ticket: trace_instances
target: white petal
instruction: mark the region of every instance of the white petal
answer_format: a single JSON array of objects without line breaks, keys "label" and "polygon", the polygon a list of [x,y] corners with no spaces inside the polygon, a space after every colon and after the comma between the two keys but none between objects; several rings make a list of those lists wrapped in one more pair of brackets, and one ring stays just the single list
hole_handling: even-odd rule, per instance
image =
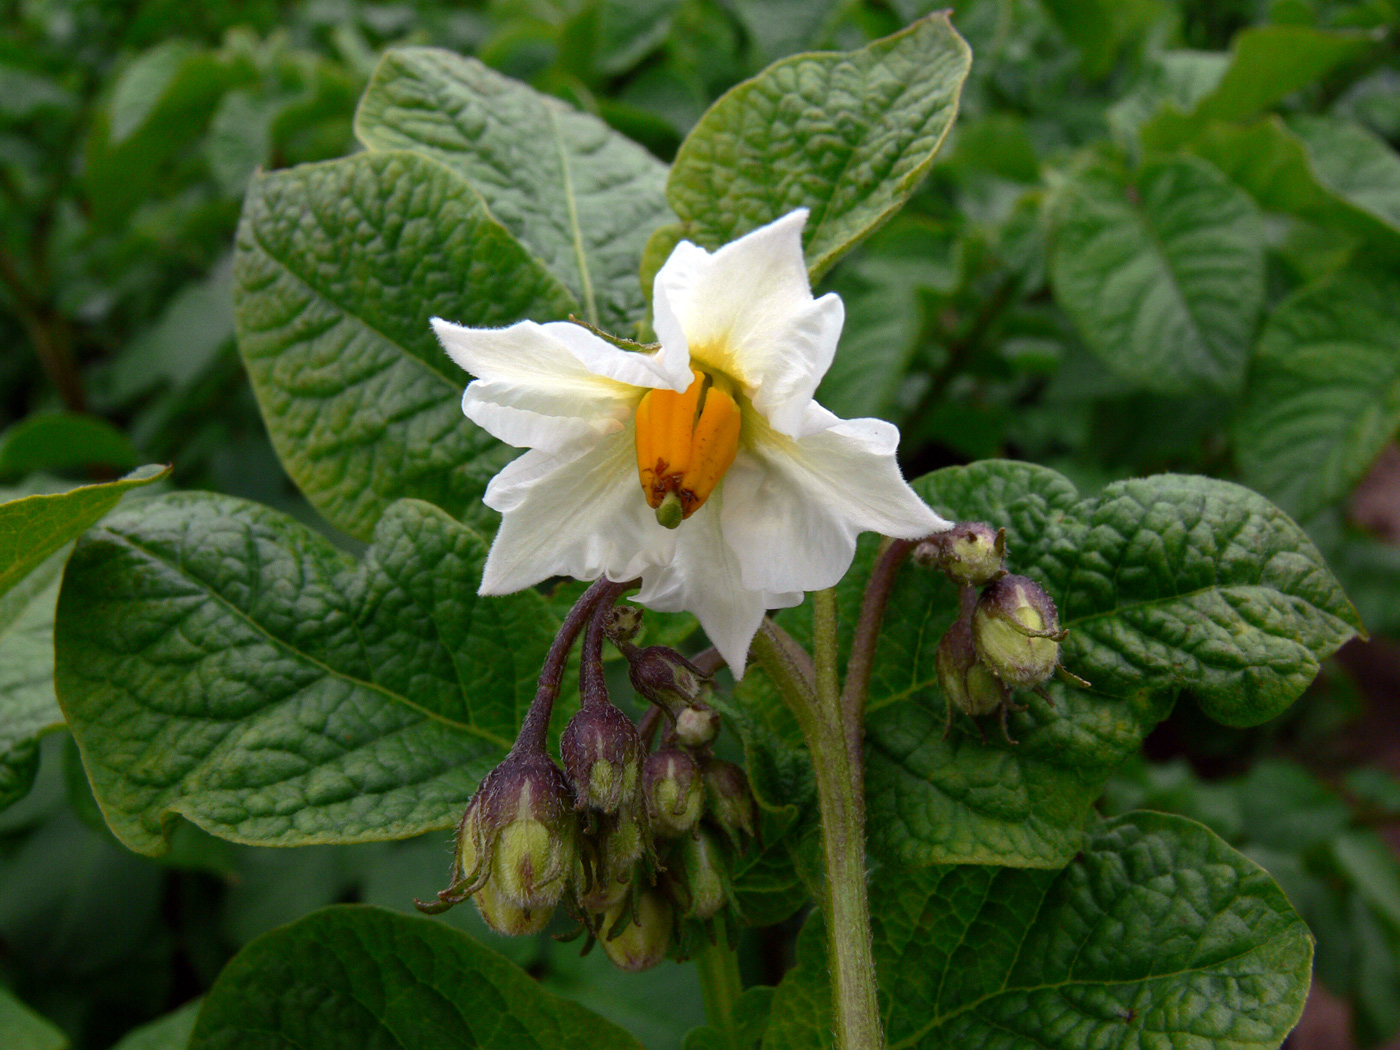
[{"label": "white petal", "polygon": [[632,400],[611,395],[590,397],[583,393],[569,395],[512,384],[499,380],[475,380],[464,391],[462,413],[497,439],[519,448],[540,448],[554,453],[582,441],[594,440],[621,430],[635,410]]},{"label": "white petal", "polygon": [[654,291],[655,326],[664,345],[683,336],[693,358],[737,379],[758,408],[779,432],[795,434],[803,411],[833,358],[845,314],[841,301],[834,293],[813,301],[800,239],[807,212],[800,209],[709,254],[686,241],[679,245],[657,275]]},{"label": "white petal", "polygon": [[668,387],[680,391],[687,389],[693,380],[689,365],[689,355],[684,345],[674,349],[664,346],[656,353],[622,350],[579,325],[567,322],[551,322],[540,326],[546,334],[564,344],[589,371],[633,386],[659,388]]},{"label": "white petal", "polygon": [[633,600],[660,612],[692,611],[710,640],[725,659],[736,679],[743,676],[749,645],[768,609],[800,603],[802,593],[774,596],[742,586],[739,563],[721,535],[718,492],[674,532],[677,539],[674,557],[669,564],[655,566],[642,571],[643,587]]},{"label": "white petal", "polygon": [[492,480],[484,497],[487,505],[503,513],[503,521],[489,553],[480,590],[481,594],[502,594],[520,590],[557,574],[587,581],[602,575],[616,581],[634,579],[650,566],[672,560],[677,534],[658,525],[642,494],[636,472],[634,437],[630,426],[617,435],[556,453],[534,449],[515,460]]},{"label": "white petal", "polygon": [[759,431],[752,447],[740,454],[724,479],[722,526],[726,544],[736,552],[743,587],[754,590],[818,590],[835,585],[850,568],[859,532],[872,531],[899,538],[917,538],[948,529],[952,525],[933,512],[904,481],[894,460],[899,431],[889,423],[872,419],[842,421],[814,404],[802,424],[807,436],[795,441],[775,433]]}]

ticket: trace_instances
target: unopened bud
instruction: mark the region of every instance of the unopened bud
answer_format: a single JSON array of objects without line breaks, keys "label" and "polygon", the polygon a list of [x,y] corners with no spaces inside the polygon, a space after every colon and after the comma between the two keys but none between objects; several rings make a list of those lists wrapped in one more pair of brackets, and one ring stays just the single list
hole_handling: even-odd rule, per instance
[{"label": "unopened bud", "polygon": [[680,863],[681,877],[678,886],[681,906],[685,916],[708,920],[720,911],[727,899],[727,863],[719,842],[705,830],[699,830],[695,835],[684,838],[680,844],[681,859]]},{"label": "unopened bud", "polygon": [[599,930],[599,939],[607,955],[616,966],[631,973],[644,970],[659,963],[665,956],[672,939],[674,920],[670,903],[657,891],[648,889],[610,907],[604,914]]},{"label": "unopened bud", "polygon": [[619,646],[631,643],[640,631],[642,620],[642,608],[633,604],[613,605],[608,612],[604,622],[604,631],[609,640]]},{"label": "unopened bud", "polygon": [[1057,611],[1052,600],[1038,584],[1024,576],[1006,575],[995,581],[982,592],[973,615],[972,632],[977,652],[983,663],[1009,686],[1028,688],[1041,684],[1053,674],[1058,663],[1059,643],[1067,633],[1060,629]]},{"label": "unopened bud", "polygon": [[621,900],[633,883],[635,865],[650,848],[649,831],[633,807],[627,807],[614,814],[599,817],[594,832],[584,838],[574,872],[575,896],[586,911],[602,911]]},{"label": "unopened bud", "polygon": [[709,689],[710,677],[676,651],[664,646],[650,646],[640,649],[633,649],[626,653],[629,664],[629,677],[633,686],[640,695],[669,713],[673,720],[678,718],[684,711],[704,701]]},{"label": "unopened bud", "polygon": [[674,837],[690,832],[700,817],[704,800],[704,783],[694,760],[685,752],[675,748],[655,752],[648,756],[644,772],[644,788],[652,816],[652,825],[657,834]]},{"label": "unopened bud", "polygon": [[488,882],[472,896],[482,917],[493,930],[504,935],[516,936],[537,933],[545,928],[553,914],[553,908],[526,909],[511,901],[501,894],[492,883]]},{"label": "unopened bud", "polygon": [[645,751],[636,727],[627,716],[609,702],[584,705],[570,721],[561,736],[560,749],[569,778],[572,783],[578,807],[586,807],[605,813],[614,813],[624,804],[630,805],[637,796]]},{"label": "unopened bud", "polygon": [[1005,574],[1005,529],[994,532],[989,525],[981,522],[960,522],[948,530],[920,542],[911,554],[917,563],[941,569],[956,583],[963,585],[982,586]]},{"label": "unopened bud", "polygon": [[683,709],[675,718],[675,737],[683,747],[698,748],[712,743],[718,735],[722,721],[718,712],[708,706],[699,705]]},{"label": "unopened bud", "polygon": [[708,814],[726,834],[737,849],[742,849],[747,839],[756,835],[756,805],[744,771],[733,763],[709,758],[702,767],[706,790]]},{"label": "unopened bud", "polygon": [[1006,688],[979,660],[972,636],[971,622],[967,619],[958,619],[941,640],[936,653],[936,665],[940,686],[949,704],[949,722],[954,707],[971,717],[980,717],[992,713],[1003,703],[1007,694]]}]

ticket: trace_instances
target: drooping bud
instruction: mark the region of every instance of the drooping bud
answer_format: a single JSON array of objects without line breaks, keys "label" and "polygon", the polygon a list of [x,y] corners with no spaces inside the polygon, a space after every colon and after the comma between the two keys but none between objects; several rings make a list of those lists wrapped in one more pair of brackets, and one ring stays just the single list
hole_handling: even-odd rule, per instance
[{"label": "drooping bud", "polygon": [[603,629],[608,639],[618,646],[629,644],[635,639],[640,630],[642,622],[642,608],[634,604],[613,605],[608,611]]},{"label": "drooping bud", "polygon": [[940,687],[949,703],[948,723],[951,727],[954,708],[972,717],[979,717],[993,713],[1004,702],[1008,689],[980,662],[973,639],[971,622],[967,619],[958,619],[941,639],[936,654],[936,664]]},{"label": "drooping bud", "polygon": [[695,748],[706,746],[715,740],[720,730],[721,721],[719,713],[710,707],[697,704],[683,710],[677,715],[674,730],[677,741],[684,747]]},{"label": "drooping bud", "polygon": [[1007,575],[995,581],[982,592],[972,618],[972,633],[978,656],[1008,686],[1029,688],[1039,685],[1053,674],[1058,663],[1059,643],[1067,634],[1060,629],[1057,610],[1052,600],[1038,584],[1025,576]]},{"label": "drooping bud", "polygon": [[604,913],[598,932],[598,938],[611,961],[622,970],[637,972],[654,966],[665,957],[673,936],[674,920],[671,903],[656,890],[647,889],[608,908]]},{"label": "drooping bud", "polygon": [[981,522],[960,522],[948,530],[920,542],[912,553],[913,559],[919,564],[941,569],[956,583],[962,585],[981,586],[991,582],[1005,574],[1005,529],[994,532],[989,525]]},{"label": "drooping bud", "polygon": [[638,811],[642,807],[624,807],[615,814],[598,816],[592,833],[583,837],[574,873],[575,895],[582,909],[592,912],[603,911],[623,898],[634,881],[636,863],[648,852],[650,845],[649,831]]},{"label": "drooping bud", "polygon": [[679,653],[665,646],[649,646],[644,648],[625,650],[629,666],[629,677],[633,686],[642,697],[662,708],[675,720],[693,706],[702,705],[709,692],[711,676],[707,675]]},{"label": "drooping bud", "polygon": [[706,790],[706,812],[726,834],[736,849],[742,849],[748,839],[756,835],[756,804],[744,771],[732,763],[712,758],[705,761],[703,771]]},{"label": "drooping bud", "polygon": [[640,787],[641,769],[645,751],[636,727],[626,715],[609,702],[584,704],[570,721],[562,734],[560,744],[561,754],[573,788],[578,809],[586,807],[605,813],[616,813],[620,806],[634,802]]},{"label": "drooping bud", "polygon": [[703,781],[695,762],[687,752],[676,749],[656,751],[647,757],[644,773],[644,788],[652,818],[652,827],[657,834],[670,837],[680,836],[690,831],[700,818],[705,796]]},{"label": "drooping bud", "polygon": [[511,934],[534,932],[544,927],[564,892],[577,855],[578,833],[572,793],[561,771],[545,754],[526,750],[514,751],[482,780],[458,826],[451,886],[439,893],[437,903],[417,902],[421,910],[434,914],[473,896],[485,920],[499,932]]},{"label": "drooping bud", "polygon": [[700,828],[695,835],[684,838],[680,843],[680,877],[674,885],[677,892],[678,902],[686,916],[704,920],[711,918],[720,911],[727,899],[727,862],[719,842],[709,833]]}]

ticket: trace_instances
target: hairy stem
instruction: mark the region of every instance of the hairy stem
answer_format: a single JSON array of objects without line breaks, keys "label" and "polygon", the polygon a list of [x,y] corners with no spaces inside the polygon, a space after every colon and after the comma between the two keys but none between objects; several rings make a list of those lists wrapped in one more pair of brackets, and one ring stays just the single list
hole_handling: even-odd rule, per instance
[{"label": "hairy stem", "polygon": [[723,1044],[729,1050],[741,1050],[743,1044],[735,1014],[736,1003],[743,989],[735,950],[728,942],[726,929],[721,921],[715,924],[715,938],[713,942],[705,941],[695,955],[708,1024],[721,1033]]},{"label": "hairy stem", "polygon": [[626,590],[637,585],[637,581],[618,584],[601,577],[582,594],[563,621],[548,652],[539,677],[537,691],[512,750],[544,750],[554,702],[557,698],[568,658],[576,640],[601,602],[607,608]]},{"label": "hairy stem", "polygon": [[859,741],[850,739],[843,714],[837,674],[837,616],[834,590],[815,593],[815,661],[811,660],[781,628],[766,619],[752,645],[753,654],[794,713],[808,745],[816,779],[827,880],[822,906],[828,933],[828,949],[838,1050],[879,1050],[882,1044],[871,939],[865,864],[863,765]]},{"label": "hairy stem", "polygon": [[880,552],[865,591],[850,655],[841,703],[847,738],[859,752],[863,738],[864,714],[874,656],[888,600],[900,567],[918,541],[894,539],[886,541]]}]

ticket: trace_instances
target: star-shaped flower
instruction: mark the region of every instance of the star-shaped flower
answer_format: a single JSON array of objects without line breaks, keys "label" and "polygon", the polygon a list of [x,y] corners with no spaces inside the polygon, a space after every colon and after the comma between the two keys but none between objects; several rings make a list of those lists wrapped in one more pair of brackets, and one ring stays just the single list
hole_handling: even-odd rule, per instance
[{"label": "star-shaped flower", "polygon": [[678,245],[655,279],[653,305],[659,349],[649,353],[623,350],[577,324],[521,322],[504,329],[469,329],[435,318],[434,329],[452,359],[476,378],[466,389],[462,406],[467,417],[507,444],[529,449],[492,479],[483,499],[504,516],[485,567],[480,594],[504,594],[528,587],[552,576],[643,580],[635,601],[659,611],[691,611],[737,676],[766,610],[800,604],[805,591],[831,587],[847,573],[860,531],[913,539],[949,528],[905,483],[895,462],[898,428],[877,419],[841,420],[812,400],[819,382],[831,364],[844,319],[843,303],[835,293],[813,299],[802,250],[803,208],[710,253],[687,241]]}]

